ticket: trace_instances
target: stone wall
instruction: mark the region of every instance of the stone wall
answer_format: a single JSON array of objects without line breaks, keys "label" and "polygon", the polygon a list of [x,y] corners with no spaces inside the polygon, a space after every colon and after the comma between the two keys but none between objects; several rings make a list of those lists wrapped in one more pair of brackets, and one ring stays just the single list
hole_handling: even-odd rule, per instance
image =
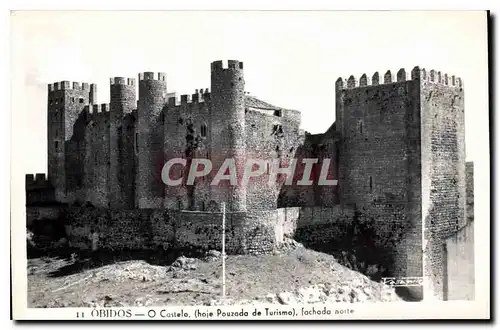
[{"label": "stone wall", "polygon": [[422,162],[422,217],[424,221],[424,270],[426,295],[426,299],[443,299],[444,271],[445,256],[443,247],[446,238],[465,225],[466,198],[465,169],[464,92],[459,78],[451,77],[432,70],[428,72],[422,69],[420,78],[421,82]]},{"label": "stone wall", "polygon": [[[69,241],[74,248],[90,249],[89,234],[93,231],[97,231],[100,235],[100,244],[101,248],[118,250],[123,249],[218,249],[222,249],[222,213],[211,212],[147,209],[131,210],[115,210],[87,207],[72,207],[65,210],[63,217]],[[226,214],[226,252],[233,254],[249,254],[270,253],[284,241],[285,237],[293,236],[299,214],[298,209],[279,209],[268,211],[261,211],[252,213],[240,212],[230,212]]]},{"label": "stone wall", "polygon": [[61,210],[62,210],[60,206],[26,206],[27,225],[28,229],[34,222],[41,220],[56,220],[60,218],[61,214]]},{"label": "stone wall", "polygon": [[473,162],[467,162],[466,165],[466,215],[467,223],[474,221],[474,166]]},{"label": "stone wall", "polygon": [[[267,163],[264,173],[256,177],[249,179],[247,186],[247,208],[250,210],[272,210],[278,208],[278,197],[280,190],[288,186],[284,185],[287,176],[278,176],[276,180],[271,176],[273,169],[273,160],[280,159],[279,166],[283,168],[289,167],[291,164],[290,160],[296,158],[297,149],[304,140],[299,131],[299,122],[275,115],[271,112],[265,113],[255,110],[247,110],[246,117],[247,130],[246,131],[246,159],[261,160],[266,161]],[[292,184],[297,181],[296,177],[299,172],[296,165],[295,175]],[[257,171],[257,168],[252,169]]]},{"label": "stone wall", "polygon": [[102,248],[115,250],[126,249],[152,249],[153,238],[155,237],[161,245],[163,239],[169,241],[169,233],[173,232],[169,230],[168,224],[170,217],[163,212],[151,209],[135,210],[113,210],[98,208],[83,207],[79,208],[74,207],[67,209],[64,215],[64,221],[67,233],[71,246],[84,249],[90,249],[90,243],[89,236],[92,230],[98,232],[100,236],[100,245]]},{"label": "stone wall", "polygon": [[37,173],[35,174],[26,174],[25,179],[26,205],[41,205],[49,203],[55,203],[54,187],[52,185],[46,177],[45,173]]},{"label": "stone wall", "polygon": [[103,104],[101,105],[92,105],[88,107],[89,115],[89,121],[85,133],[85,143],[87,147],[85,154],[85,167],[84,178],[86,190],[86,201],[90,202],[97,207],[109,207],[109,184],[110,162],[110,118],[109,105]]},{"label": "stone wall", "polygon": [[454,235],[446,239],[445,244],[444,281],[444,300],[474,300],[475,292],[475,273],[474,250],[474,222],[471,222],[461,229]]},{"label": "stone wall", "polygon": [[308,207],[300,208],[296,226],[295,239],[303,243],[304,245],[327,251],[330,247],[334,248],[337,244],[336,243],[348,238],[345,236],[349,234],[349,229],[352,225],[354,216],[353,210],[347,209],[338,206],[333,208],[313,207]]},{"label": "stone wall", "polygon": [[[72,207],[64,210],[63,215],[69,240],[73,246],[88,249],[90,242],[88,238],[92,230],[100,232],[100,243],[102,247],[112,249],[156,249],[160,247],[164,249],[173,248],[188,249],[192,248],[211,249],[222,249],[222,212],[213,212],[147,209],[133,210],[115,210],[87,207]],[[354,216],[354,212],[340,207],[330,208],[313,207],[309,208],[284,208],[273,210],[251,212],[226,212],[226,249],[228,253],[247,254],[270,253],[288,238],[297,238],[306,243],[320,243],[344,239]],[[28,217],[32,217],[37,213],[31,212]]]},{"label": "stone wall", "polygon": [[[217,130],[211,126],[210,107],[210,95],[206,89],[191,95],[182,95],[179,101],[176,97],[169,98],[164,120],[164,146],[165,162],[177,158],[188,160],[193,158],[210,159],[212,130]],[[190,164],[187,164],[187,168],[183,169],[181,165],[174,165],[170,171],[169,176],[171,180],[183,179],[181,185],[171,186],[165,185],[165,195],[164,206],[169,209],[176,210],[188,210],[207,211],[211,203],[210,186],[212,172],[203,177],[195,179],[192,185],[186,185]],[[162,164],[158,164],[161,170]],[[201,164],[198,169],[201,170]]]},{"label": "stone wall", "polygon": [[381,76],[377,71],[370,79],[365,73],[358,81],[353,75],[346,80],[339,78],[336,83],[336,129],[341,138],[339,161],[339,186],[342,202],[355,210],[355,221],[351,230],[364,232],[358,245],[372,246],[373,256],[384,260],[378,260],[390,271],[387,275],[398,277],[411,276],[422,276],[422,229],[420,188],[420,93],[418,76],[419,68],[414,68],[410,80],[404,69],[399,70],[395,76],[390,70]]},{"label": "stone wall", "polygon": [[[331,125],[333,126],[323,134],[310,134],[306,133],[304,137],[301,136],[300,145],[296,147],[293,157],[297,162],[294,180],[291,185],[283,185],[280,190],[278,202],[278,207],[295,207],[299,206],[304,207],[320,206],[328,208],[339,204],[338,185],[323,185],[319,184],[319,179],[326,179],[320,176],[324,165],[327,170],[326,180],[338,180],[338,149],[339,137],[335,130],[335,125]],[[303,162],[304,159],[318,159],[317,163],[313,164],[308,178],[307,174],[306,166]],[[304,176],[312,181],[310,185],[303,185],[302,180]]]}]

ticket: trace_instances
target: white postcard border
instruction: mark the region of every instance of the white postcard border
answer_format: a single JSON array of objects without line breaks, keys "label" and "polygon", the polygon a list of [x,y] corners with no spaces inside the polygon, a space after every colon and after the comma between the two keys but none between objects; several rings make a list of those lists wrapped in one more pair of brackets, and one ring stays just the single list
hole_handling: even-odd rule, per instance
[{"label": "white postcard border", "polygon": [[[408,319],[457,318],[461,319],[476,318],[488,318],[490,307],[490,210],[489,205],[490,197],[489,193],[490,181],[489,155],[485,154],[483,159],[474,159],[475,175],[475,232],[476,288],[476,300],[471,302],[462,301],[405,303],[392,303],[340,304],[332,306],[333,309],[346,308],[355,309],[356,313],[344,317],[350,319]],[[11,238],[13,318],[18,320],[49,319],[77,319],[76,312],[85,312],[93,310],[88,308],[41,309],[27,308],[27,276],[26,263],[25,220],[26,216],[24,202],[25,198],[23,166],[15,166],[29,160],[29,156],[26,152],[29,148],[22,139],[23,129],[22,123],[26,115],[15,111],[20,102],[24,102],[19,90],[14,87],[17,81],[23,78],[16,75],[17,70],[22,69],[13,57],[11,65],[12,89],[12,129],[11,190]],[[466,132],[488,139],[489,122],[473,132]],[[252,309],[252,306],[226,306],[224,310]],[[483,111],[487,113],[489,109],[468,109],[468,111]],[[194,311],[197,307],[189,307],[185,306],[184,310]],[[145,310],[145,308],[130,308],[135,311]],[[167,306],[158,308],[176,309],[176,307]],[[473,83],[469,83],[468,88],[473,88]],[[205,307],[215,310],[219,307]],[[302,308],[303,304],[293,307]],[[281,306],[271,305],[275,308]]]}]

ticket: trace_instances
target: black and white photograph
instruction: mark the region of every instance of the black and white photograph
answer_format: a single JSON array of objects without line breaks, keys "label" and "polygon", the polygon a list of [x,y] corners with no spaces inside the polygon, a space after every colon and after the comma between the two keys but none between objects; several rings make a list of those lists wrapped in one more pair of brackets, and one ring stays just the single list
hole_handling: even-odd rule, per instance
[{"label": "black and white photograph", "polygon": [[15,319],[218,320],[245,319],[320,319],[485,318],[489,316],[490,191],[488,63],[488,11],[210,11],[11,11],[12,220],[11,224],[13,306]]}]

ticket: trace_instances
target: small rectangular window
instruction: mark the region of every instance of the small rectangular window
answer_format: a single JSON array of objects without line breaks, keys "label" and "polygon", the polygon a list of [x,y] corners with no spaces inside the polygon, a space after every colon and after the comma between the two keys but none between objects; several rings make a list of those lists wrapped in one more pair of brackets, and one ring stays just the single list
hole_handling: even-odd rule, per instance
[{"label": "small rectangular window", "polygon": [[58,152],[59,150],[58,149],[59,145],[58,141],[55,141],[54,145],[55,147],[55,151]]},{"label": "small rectangular window", "polygon": [[84,99],[83,98],[79,98],[79,103],[84,103]]},{"label": "small rectangular window", "polygon": [[139,151],[138,140],[138,133],[136,133],[135,136],[135,147],[137,153]]}]

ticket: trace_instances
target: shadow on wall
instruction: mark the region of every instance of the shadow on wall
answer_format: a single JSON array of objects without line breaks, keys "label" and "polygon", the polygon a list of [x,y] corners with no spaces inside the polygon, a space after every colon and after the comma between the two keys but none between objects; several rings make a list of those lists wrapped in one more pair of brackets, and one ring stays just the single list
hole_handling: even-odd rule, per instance
[{"label": "shadow on wall", "polygon": [[[379,228],[381,223],[368,215],[358,210],[351,212],[347,210],[339,212],[337,208],[303,208],[300,215],[294,237],[296,241],[300,242],[307,248],[333,255],[339,264],[365,275],[373,281],[380,282],[383,277],[392,277],[391,270],[394,266],[394,250],[397,246],[402,237],[397,234],[397,222],[391,225],[389,221],[384,221],[387,227]],[[403,299],[407,301],[420,301],[422,295],[417,291],[422,289],[418,287],[407,288],[403,287],[397,287],[396,292]]]},{"label": "shadow on wall", "polygon": [[370,222],[365,222],[361,221],[360,213],[356,211],[353,218],[347,219],[347,221],[332,221],[328,223],[319,223],[312,226],[298,227],[293,238],[308,248],[333,255],[339,263],[348,268],[362,273],[375,281],[380,281],[382,277],[388,276],[388,270],[392,262],[390,251],[381,247],[376,243],[379,238]]}]

